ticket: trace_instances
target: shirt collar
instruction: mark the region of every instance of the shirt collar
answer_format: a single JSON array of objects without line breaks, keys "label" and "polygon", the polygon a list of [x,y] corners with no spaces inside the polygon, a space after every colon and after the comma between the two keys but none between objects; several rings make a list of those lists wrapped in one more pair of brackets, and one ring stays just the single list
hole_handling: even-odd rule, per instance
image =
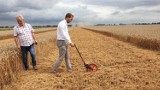
[{"label": "shirt collar", "polygon": [[[24,23],[25,26],[23,27],[26,27],[26,23]],[[19,23],[18,26],[20,29]]]},{"label": "shirt collar", "polygon": [[67,22],[64,18],[64,21],[67,25]]}]

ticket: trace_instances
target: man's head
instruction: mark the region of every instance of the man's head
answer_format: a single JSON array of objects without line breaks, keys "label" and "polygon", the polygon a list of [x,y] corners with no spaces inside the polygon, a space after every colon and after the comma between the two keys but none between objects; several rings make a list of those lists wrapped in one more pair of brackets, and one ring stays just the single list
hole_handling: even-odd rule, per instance
[{"label": "man's head", "polygon": [[73,19],[74,15],[70,13],[67,13],[65,17],[65,20],[68,22],[66,23],[70,23]]},{"label": "man's head", "polygon": [[20,26],[24,26],[24,19],[22,15],[17,15],[16,18],[17,22]]}]

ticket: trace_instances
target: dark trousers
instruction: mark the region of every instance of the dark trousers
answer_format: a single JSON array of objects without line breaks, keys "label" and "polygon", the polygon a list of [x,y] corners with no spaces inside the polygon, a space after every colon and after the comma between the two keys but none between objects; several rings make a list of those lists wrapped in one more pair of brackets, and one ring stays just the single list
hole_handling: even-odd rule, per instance
[{"label": "dark trousers", "polygon": [[35,53],[34,44],[30,45],[32,46],[21,46],[22,55],[23,59],[23,64],[26,70],[27,69],[29,68],[28,61],[28,56],[27,58],[28,54],[28,50],[29,51],[32,59],[32,65],[35,66],[36,66],[36,57]]}]

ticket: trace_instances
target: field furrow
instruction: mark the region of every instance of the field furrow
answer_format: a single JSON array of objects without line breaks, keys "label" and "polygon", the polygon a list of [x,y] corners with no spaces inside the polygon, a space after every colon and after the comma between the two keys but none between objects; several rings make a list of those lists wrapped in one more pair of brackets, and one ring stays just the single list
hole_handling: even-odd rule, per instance
[{"label": "field furrow", "polygon": [[[70,31],[70,34],[73,42],[75,42],[87,63],[95,63],[98,67],[98,71],[94,72],[86,72],[82,62],[75,48],[69,48],[70,50],[71,61],[73,68],[73,72],[68,73],[66,68],[64,60],[61,65],[57,74],[52,73],[53,64],[54,64],[58,56],[58,50],[56,46],[56,40],[48,43],[48,53],[44,53],[45,57],[38,56],[38,71],[33,71],[31,66],[29,71],[22,71],[19,75],[16,81],[12,82],[9,86],[5,86],[5,90],[125,90],[134,90],[138,89],[143,90],[160,90],[160,53],[152,51],[139,48],[128,43],[123,42],[111,37],[90,31],[85,30],[80,28],[74,28],[74,30]],[[44,52],[40,50],[36,53]],[[41,47],[37,45],[36,48]]]}]

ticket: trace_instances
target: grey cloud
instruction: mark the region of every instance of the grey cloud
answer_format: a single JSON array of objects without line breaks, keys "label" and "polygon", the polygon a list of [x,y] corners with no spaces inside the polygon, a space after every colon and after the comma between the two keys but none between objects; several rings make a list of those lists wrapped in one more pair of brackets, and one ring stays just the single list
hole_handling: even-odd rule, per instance
[{"label": "grey cloud", "polygon": [[79,8],[83,9],[87,9],[88,6],[86,5],[79,5],[78,4]]},{"label": "grey cloud", "polygon": [[55,4],[60,1],[50,0],[31,0],[33,1],[29,0],[0,0],[0,12],[12,12],[10,11],[14,12],[12,11],[17,11],[25,9],[33,9],[38,10],[50,8],[54,6],[54,4]]},{"label": "grey cloud", "polygon": [[120,14],[120,11],[116,11],[111,14],[114,15]]},{"label": "grey cloud", "polygon": [[160,12],[160,10],[156,10],[153,12],[155,12],[159,14]]},{"label": "grey cloud", "polygon": [[88,5],[93,5],[106,6],[117,7],[123,9],[127,9],[136,7],[147,6],[155,6],[160,4],[160,0],[82,0],[84,4],[85,3]]},{"label": "grey cloud", "polygon": [[[75,17],[73,23],[80,23],[78,22],[85,23],[90,23],[94,24],[99,23],[114,23],[129,22],[127,23],[133,22],[137,22],[145,19],[140,19],[137,17],[141,17],[145,15],[147,17],[145,18],[147,21],[151,21],[155,19],[152,15],[158,16],[160,14],[160,10],[158,8],[153,10],[152,9],[148,10],[147,8],[151,8],[160,5],[160,0],[58,0],[31,0],[4,0],[0,0],[0,25],[3,25],[8,23],[8,25],[14,25],[16,21],[15,20],[15,16],[18,14],[22,14],[25,18],[26,22],[28,22],[34,25],[43,24],[57,24],[60,20],[64,19],[64,15],[68,12],[74,13]],[[98,8],[103,8],[103,12],[98,12],[97,14],[96,9]],[[115,8],[112,10],[105,11],[105,9],[111,9],[109,8]],[[90,9],[91,6],[95,10]],[[63,4],[61,5],[57,5],[61,3]],[[65,7],[62,7],[64,3]],[[73,4],[73,7],[69,6]],[[160,19],[157,19],[157,21],[160,20]],[[146,10],[144,9],[142,8],[146,8]],[[134,9],[137,8],[139,9]]]},{"label": "grey cloud", "polygon": [[23,10],[23,8],[32,9],[38,9],[36,10],[42,9],[51,8],[54,4],[58,2],[59,1],[51,0],[31,0],[33,1],[29,0],[23,0],[19,2],[18,1],[16,7],[22,8]]}]

